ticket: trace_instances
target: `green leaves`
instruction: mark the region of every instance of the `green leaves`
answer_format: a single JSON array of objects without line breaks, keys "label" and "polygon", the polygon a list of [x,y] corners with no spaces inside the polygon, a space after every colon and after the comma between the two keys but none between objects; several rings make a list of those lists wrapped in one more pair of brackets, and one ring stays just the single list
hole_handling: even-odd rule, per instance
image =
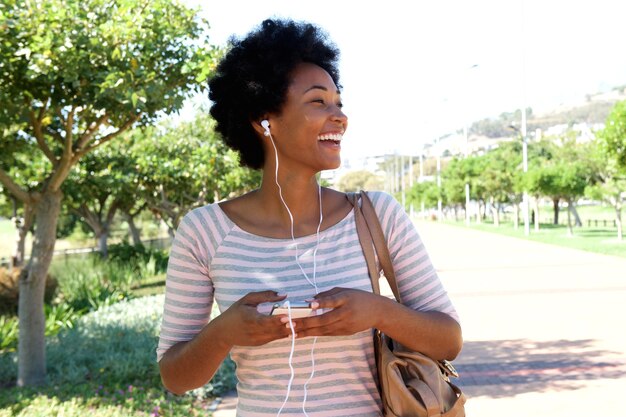
[{"label": "green leaves", "polygon": [[608,156],[614,159],[619,167],[626,172],[626,100],[616,104],[610,114],[606,121],[604,130],[599,133],[599,137],[601,145]]},{"label": "green leaves", "polygon": [[199,113],[194,120],[173,124],[164,124],[156,128],[137,129],[130,135],[132,144],[130,151],[133,157],[141,192],[151,208],[156,211],[175,228],[181,216],[191,208],[220,200],[256,187],[260,182],[260,174],[239,166],[237,154],[228,148],[214,131],[214,122],[206,113]]},{"label": "green leaves", "polygon": [[89,0],[85,1],[33,0],[27,8],[20,2],[5,3],[0,14],[0,28],[4,28],[0,50],[0,84],[7,100],[34,108],[35,102],[45,102],[50,99],[51,117],[57,118],[59,112],[71,105],[82,108],[77,120],[86,126],[95,119],[94,112],[105,108],[112,124],[117,125],[128,119],[128,115],[141,111],[143,121],[153,120],[161,110],[167,114],[180,108],[183,100],[191,91],[198,91],[204,88],[199,83],[205,80],[212,69],[211,56],[215,51],[208,43],[206,31],[209,23],[195,16],[195,12],[178,3],[165,0],[151,1],[148,5],[140,1],[123,1]]}]

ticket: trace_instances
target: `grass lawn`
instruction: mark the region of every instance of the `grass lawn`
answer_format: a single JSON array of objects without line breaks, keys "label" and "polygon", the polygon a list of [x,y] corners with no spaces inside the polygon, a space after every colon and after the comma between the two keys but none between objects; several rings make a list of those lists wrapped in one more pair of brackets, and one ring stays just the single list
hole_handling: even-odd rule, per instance
[{"label": "grass lawn", "polygon": [[[626,239],[620,242],[618,241],[615,228],[591,227],[574,228],[572,237],[568,235],[568,229],[566,225],[540,224],[540,230],[536,232],[531,224],[530,236],[524,236],[523,222],[518,229],[515,230],[512,223],[501,223],[500,227],[493,226],[493,223],[487,223],[477,224],[473,221],[470,228],[515,237],[582,250],[614,256],[626,257]],[[463,221],[458,222],[448,222],[461,227],[467,227]],[[586,224],[583,219],[583,224]]]},{"label": "grass lawn", "polygon": [[[541,206],[539,216],[540,224],[539,231],[534,231],[534,225],[531,221],[529,237],[524,235],[523,219],[520,213],[520,224],[518,229],[514,228],[510,213],[501,222],[499,227],[495,227],[490,217],[478,225],[472,217],[470,228],[525,239],[608,255],[626,257],[626,238],[620,242],[617,238],[617,229],[613,224],[615,217],[615,212],[612,207],[599,205],[586,205],[576,207],[583,227],[573,227],[573,235],[568,235],[567,218],[567,208],[561,208],[559,214],[559,225],[553,225],[554,212],[551,206]],[[447,223],[463,227],[467,227],[463,218],[458,221],[445,221]],[[621,219],[626,223],[626,212]]]}]

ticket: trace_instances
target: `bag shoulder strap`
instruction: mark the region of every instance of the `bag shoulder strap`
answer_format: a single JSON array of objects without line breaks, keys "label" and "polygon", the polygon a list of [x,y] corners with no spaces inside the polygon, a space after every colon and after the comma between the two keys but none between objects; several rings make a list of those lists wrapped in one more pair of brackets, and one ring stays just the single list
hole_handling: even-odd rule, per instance
[{"label": "bag shoulder strap", "polygon": [[376,266],[373,241],[366,222],[364,218],[358,202],[359,195],[356,193],[346,193],[347,198],[353,206],[357,233],[364,255],[368,269],[373,291],[376,294],[380,294],[380,288],[378,280],[380,276],[379,271]]},{"label": "bag shoulder strap", "polygon": [[[354,208],[357,231],[364,253],[370,274],[373,289],[376,294],[380,294],[378,279],[380,275],[375,265],[374,251],[371,249],[373,245],[381,267],[392,291],[397,301],[401,303],[400,293],[397,284],[396,279],[387,244],[380,222],[373,205],[366,191],[362,191],[359,193],[347,193],[348,200],[353,204]],[[361,197],[361,206],[358,205],[358,197]],[[373,270],[371,265],[374,265]]]}]

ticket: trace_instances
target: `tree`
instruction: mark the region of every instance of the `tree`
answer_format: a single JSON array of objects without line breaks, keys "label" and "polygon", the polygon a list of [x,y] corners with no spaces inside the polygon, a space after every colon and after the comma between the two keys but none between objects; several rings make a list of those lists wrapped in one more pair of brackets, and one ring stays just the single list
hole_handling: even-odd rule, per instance
[{"label": "tree", "polygon": [[509,203],[516,205],[518,200],[515,186],[519,173],[522,169],[521,165],[522,161],[521,146],[519,142],[506,142],[484,156],[485,161],[484,168],[482,175],[485,193],[489,199],[493,214],[494,225],[499,226],[499,214],[501,205]]},{"label": "tree", "polygon": [[559,138],[557,150],[557,160],[562,166],[561,174],[559,184],[564,198],[568,203],[568,229],[570,234],[572,234],[571,216],[574,216],[576,226],[582,227],[582,223],[576,209],[576,203],[578,199],[584,195],[585,189],[588,185],[593,185],[596,181],[596,163],[593,157],[592,145],[588,143],[577,143],[575,132],[567,132]]},{"label": "tree", "polygon": [[550,144],[544,143],[539,144],[537,155],[533,158],[528,172],[525,179],[526,188],[531,194],[548,196],[553,200],[554,210],[554,224],[558,224],[559,203],[562,199],[568,202],[568,233],[573,234],[571,219],[572,213],[577,220],[577,224],[581,223],[575,208],[575,201],[584,195],[585,189],[594,180],[593,169],[593,161],[589,158],[590,152],[587,146],[578,144],[572,132],[567,132],[563,136],[556,138]]},{"label": "tree", "polygon": [[615,159],[617,167],[621,169],[626,168],[626,101],[622,101],[617,103],[613,108],[606,121],[605,127],[600,134],[603,145],[608,156]]},{"label": "tree", "polygon": [[456,218],[459,205],[466,210],[470,209],[466,207],[465,190],[465,184],[470,182],[470,173],[468,164],[466,159],[454,158],[441,170],[442,205],[449,206],[454,210]]},{"label": "tree", "polygon": [[623,241],[622,209],[626,198],[626,165],[620,164],[620,156],[619,147],[615,146],[620,142],[618,137],[626,138],[626,129],[623,133],[619,133],[620,120],[626,120],[626,101],[616,105],[607,122],[605,129],[598,133],[593,154],[596,160],[595,172],[598,180],[596,184],[592,184],[588,186],[585,192],[591,198],[602,201],[611,205],[615,211],[615,219],[617,227],[617,240]]},{"label": "tree", "polygon": [[197,114],[195,119],[175,125],[171,123],[162,125],[159,129],[149,128],[135,131],[131,150],[139,173],[139,183],[143,198],[151,211],[158,215],[167,225],[172,236],[184,214],[196,207],[221,200],[255,188],[260,184],[260,172],[241,167],[236,153],[227,147],[214,131],[215,123],[205,111]]},{"label": "tree", "polygon": [[485,156],[477,156],[473,155],[463,159],[463,162],[466,179],[465,184],[470,184],[470,197],[478,202],[478,210],[476,214],[476,222],[480,224],[485,215],[486,207],[486,202],[489,197],[485,184],[485,178],[483,174],[485,172],[488,161]]},{"label": "tree", "polygon": [[438,202],[441,197],[441,192],[435,181],[425,181],[416,183],[407,193],[407,203],[410,205],[415,205],[426,208],[430,208],[437,207]]},{"label": "tree", "polygon": [[9,104],[0,112],[0,128],[19,124],[22,129],[20,133],[29,143],[36,144],[40,153],[48,160],[46,173],[30,188],[24,187],[6,170],[0,168],[0,182],[16,199],[34,209],[36,221],[35,236],[27,279],[20,280],[18,363],[18,386],[45,383],[45,358],[43,302],[44,282],[52,257],[62,197],[61,187],[73,167],[87,154],[136,124],[152,123],[160,114],[176,111],[191,91],[200,89],[199,85],[213,68],[212,49],[207,45],[206,22],[197,18],[195,12],[177,3],[165,0],[155,0],[149,3],[130,0],[88,0],[82,1],[36,0],[26,3],[15,0],[4,0],[0,14],[0,26],[4,32],[0,48],[0,102]]},{"label": "tree", "polygon": [[88,154],[75,166],[63,187],[63,191],[66,197],[66,203],[74,213],[78,215],[94,232],[98,249],[101,255],[106,258],[108,254],[108,240],[110,233],[110,229],[116,214],[123,207],[127,207],[129,200],[136,200],[135,196],[138,186],[134,183],[136,170],[134,161],[131,157],[127,144],[120,139],[104,147],[100,147]]},{"label": "tree", "polygon": [[352,171],[345,174],[337,181],[336,185],[337,189],[346,192],[357,192],[361,190],[379,190],[384,187],[383,180],[375,174],[366,170],[360,170],[356,171]]},{"label": "tree", "polygon": [[[552,192],[553,172],[547,168],[554,156],[553,146],[555,145],[549,140],[543,139],[539,141],[529,143],[528,150],[528,172],[516,177],[515,190],[519,194],[525,191],[533,198],[534,204],[534,216],[535,230],[539,231],[539,201],[542,196],[550,196]],[[554,210],[554,224],[558,224],[559,205],[560,197],[556,202],[553,198]]]}]

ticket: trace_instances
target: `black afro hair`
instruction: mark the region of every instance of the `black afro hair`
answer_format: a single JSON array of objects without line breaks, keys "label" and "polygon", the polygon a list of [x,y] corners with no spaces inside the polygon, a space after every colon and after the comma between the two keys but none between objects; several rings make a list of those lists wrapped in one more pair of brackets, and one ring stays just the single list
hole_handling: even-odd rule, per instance
[{"label": "black afro hair", "polygon": [[264,163],[264,151],[260,140],[251,125],[251,121],[258,120],[267,113],[278,113],[285,101],[292,71],[299,63],[312,63],[326,70],[338,87],[339,85],[338,58],[339,50],[321,29],[309,23],[288,20],[268,19],[242,39],[230,38],[230,48],[217,67],[216,72],[209,82],[209,97],[213,103],[209,113],[217,121],[216,129],[228,146],[240,153],[242,164],[255,169],[261,168]]}]

